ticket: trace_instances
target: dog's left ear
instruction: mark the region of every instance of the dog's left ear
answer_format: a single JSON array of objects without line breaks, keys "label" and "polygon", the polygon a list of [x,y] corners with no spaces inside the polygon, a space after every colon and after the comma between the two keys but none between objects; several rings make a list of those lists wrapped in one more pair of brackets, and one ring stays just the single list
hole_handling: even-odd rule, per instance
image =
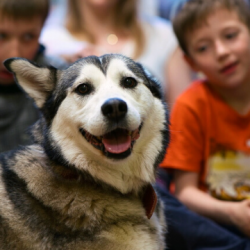
[{"label": "dog's left ear", "polygon": [[58,70],[52,67],[48,68],[44,67],[40,67],[29,61],[25,59],[21,58],[11,58],[4,61],[4,64],[7,69],[14,74],[16,81],[24,90],[30,97],[34,99],[38,107],[41,108],[45,101],[48,96],[55,87],[56,83],[55,78]]}]

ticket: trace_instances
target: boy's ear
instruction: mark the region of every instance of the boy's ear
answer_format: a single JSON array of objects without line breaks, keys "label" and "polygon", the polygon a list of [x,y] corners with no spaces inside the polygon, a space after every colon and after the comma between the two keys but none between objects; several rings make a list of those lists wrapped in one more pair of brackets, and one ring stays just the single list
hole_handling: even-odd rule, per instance
[{"label": "boy's ear", "polygon": [[189,65],[192,69],[193,70],[197,72],[199,71],[199,69],[191,57],[186,54],[183,55],[185,60]]},{"label": "boy's ear", "polygon": [[33,98],[39,108],[41,108],[49,95],[54,89],[56,85],[56,76],[58,70],[52,67],[40,67],[29,61],[25,59],[21,58],[11,58],[4,61],[4,65],[10,72],[14,73],[15,79],[16,81],[31,98]]}]

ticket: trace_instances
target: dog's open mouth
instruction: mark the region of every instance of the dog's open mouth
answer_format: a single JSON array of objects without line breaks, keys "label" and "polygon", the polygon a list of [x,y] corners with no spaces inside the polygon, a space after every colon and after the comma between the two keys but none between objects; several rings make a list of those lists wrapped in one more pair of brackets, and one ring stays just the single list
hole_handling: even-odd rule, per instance
[{"label": "dog's open mouth", "polygon": [[107,157],[111,158],[122,159],[130,155],[132,151],[133,146],[135,142],[139,137],[140,135],[140,131],[142,126],[140,126],[140,127],[133,131],[127,131],[129,130],[119,128],[112,131],[102,136],[97,137],[91,134],[85,130],[81,128],[80,131],[81,133],[89,143],[90,143],[96,148],[102,151]]}]

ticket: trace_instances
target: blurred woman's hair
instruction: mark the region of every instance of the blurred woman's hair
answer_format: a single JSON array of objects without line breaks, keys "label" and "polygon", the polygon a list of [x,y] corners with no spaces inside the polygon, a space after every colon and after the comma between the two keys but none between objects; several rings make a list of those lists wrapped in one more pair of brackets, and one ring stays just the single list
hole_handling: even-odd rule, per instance
[{"label": "blurred woman's hair", "polygon": [[[135,39],[136,49],[133,57],[136,58],[141,54],[144,48],[144,35],[138,18],[137,5],[138,5],[137,0],[118,0],[115,9],[115,22],[116,30],[129,30],[131,36]],[[91,43],[95,43],[93,36],[90,34],[84,26],[84,24],[80,15],[80,10],[79,12],[80,7],[78,6],[79,0],[68,0],[67,13],[66,24],[66,28],[74,35],[80,37],[82,33],[86,39]]]}]

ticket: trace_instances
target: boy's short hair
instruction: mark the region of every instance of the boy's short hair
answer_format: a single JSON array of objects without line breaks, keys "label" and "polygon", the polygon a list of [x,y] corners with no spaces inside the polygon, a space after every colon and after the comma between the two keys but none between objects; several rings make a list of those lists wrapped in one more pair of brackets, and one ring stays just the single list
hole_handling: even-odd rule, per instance
[{"label": "boy's short hair", "polygon": [[35,17],[39,16],[42,18],[43,24],[46,19],[48,15],[50,5],[49,0],[0,0],[0,20],[4,18],[10,18],[16,20],[24,19],[25,20],[29,20]]},{"label": "boy's short hair", "polygon": [[250,31],[250,8],[244,0],[190,0],[184,4],[178,13],[173,20],[173,27],[180,46],[184,53],[188,56],[188,48],[187,34],[198,28],[206,23],[208,16],[213,13],[213,11],[219,8],[227,9],[227,10],[235,12],[239,18],[248,28]]}]

